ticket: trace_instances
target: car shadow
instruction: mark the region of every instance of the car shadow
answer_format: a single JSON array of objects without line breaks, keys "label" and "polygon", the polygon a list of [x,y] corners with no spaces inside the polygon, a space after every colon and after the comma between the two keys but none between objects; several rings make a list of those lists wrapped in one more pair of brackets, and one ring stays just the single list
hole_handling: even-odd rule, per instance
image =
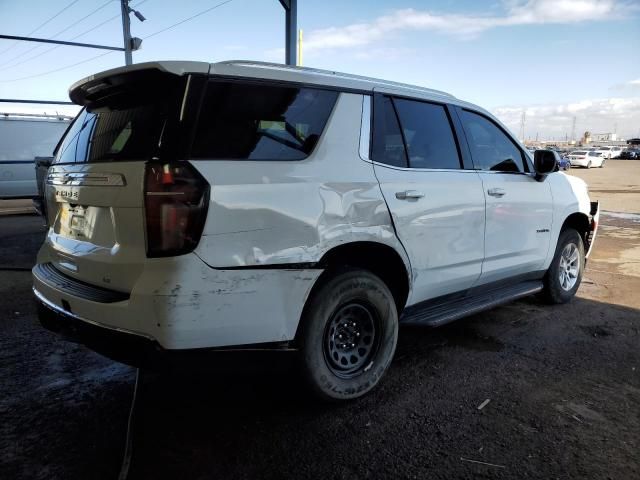
[{"label": "car shadow", "polygon": [[[459,403],[470,395],[488,398],[504,388],[501,374],[507,377],[509,401],[516,401],[531,388],[530,381],[537,378],[542,364],[550,373],[549,379],[541,381],[540,388],[580,389],[600,378],[604,383],[610,374],[607,362],[615,363],[611,351],[616,338],[625,344],[613,356],[640,361],[640,356],[632,343],[640,316],[638,310],[577,298],[568,305],[548,306],[533,297],[438,328],[401,327],[395,361],[377,389],[362,399],[342,404],[329,404],[316,401],[307,394],[295,367],[295,355],[283,353],[222,357],[209,367],[162,374],[142,372],[134,425],[132,478],[307,478],[324,475],[334,478],[369,475],[376,471],[384,477],[393,473],[382,458],[420,456],[425,445],[451,452],[466,448],[456,444],[473,442],[476,404],[461,414]],[[427,474],[428,467],[400,461],[399,472]],[[355,455],[356,465],[336,467],[335,460],[345,457],[345,449]],[[489,424],[487,436],[498,435],[503,426]],[[582,450],[597,451],[599,445],[578,442]],[[522,363],[521,379],[507,371]],[[405,431],[414,444],[397,438]],[[444,438],[431,435],[438,431],[448,432]],[[522,415],[539,416],[534,409]],[[457,440],[458,430],[469,434]],[[436,428],[432,422],[444,416]],[[437,463],[438,455],[428,457]],[[638,401],[630,407],[640,409]]]}]

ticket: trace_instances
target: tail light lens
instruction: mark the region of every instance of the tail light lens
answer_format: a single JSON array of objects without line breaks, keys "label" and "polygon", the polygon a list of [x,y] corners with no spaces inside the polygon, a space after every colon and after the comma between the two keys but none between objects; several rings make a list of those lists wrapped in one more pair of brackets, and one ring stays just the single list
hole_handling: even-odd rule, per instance
[{"label": "tail light lens", "polygon": [[150,163],[146,165],[144,194],[145,198],[145,209],[147,257],[161,257],[185,254],[195,249],[201,237],[207,213],[210,186],[198,172],[187,162],[174,162],[170,163]]}]

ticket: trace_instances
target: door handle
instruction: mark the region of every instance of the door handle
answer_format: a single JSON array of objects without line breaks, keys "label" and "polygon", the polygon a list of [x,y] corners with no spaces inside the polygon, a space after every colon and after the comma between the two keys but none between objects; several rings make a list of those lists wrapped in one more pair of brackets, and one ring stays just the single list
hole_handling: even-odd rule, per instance
[{"label": "door handle", "polygon": [[505,195],[506,193],[504,189],[500,188],[492,188],[487,190],[488,194],[488,195],[496,197],[501,197]]},{"label": "door handle", "polygon": [[395,197],[400,200],[417,199],[425,197],[424,193],[416,190],[408,190],[406,191],[400,192],[396,192]]}]

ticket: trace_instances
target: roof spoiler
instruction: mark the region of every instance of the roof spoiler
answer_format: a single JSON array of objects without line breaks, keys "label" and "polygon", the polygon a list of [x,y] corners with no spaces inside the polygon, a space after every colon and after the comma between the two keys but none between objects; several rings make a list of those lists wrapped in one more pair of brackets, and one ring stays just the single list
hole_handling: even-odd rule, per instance
[{"label": "roof spoiler", "polygon": [[82,106],[86,106],[107,95],[109,91],[133,79],[152,79],[172,75],[179,76],[190,73],[201,73],[205,74],[209,72],[209,63],[201,62],[164,61],[160,62],[147,62],[108,70],[89,76],[74,83],[69,90],[69,96],[72,102]]}]

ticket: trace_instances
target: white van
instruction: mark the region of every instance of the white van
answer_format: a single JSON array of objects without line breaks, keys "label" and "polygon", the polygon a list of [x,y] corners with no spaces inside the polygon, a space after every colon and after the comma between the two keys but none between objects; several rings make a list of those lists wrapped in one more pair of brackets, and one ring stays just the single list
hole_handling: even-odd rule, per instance
[{"label": "white van", "polygon": [[143,365],[184,353],[215,349],[272,349],[297,351],[305,380],[320,397],[334,400],[355,398],[373,389],[388,368],[395,350],[399,322],[434,327],[540,291],[552,303],[565,303],[576,294],[596,232],[599,210],[581,179],[558,172],[554,153],[539,149],[532,157],[508,130],[486,110],[435,90],[333,72],[237,60],[217,63],[165,62],[138,64],[94,75],[71,86],[70,99],[84,107],[59,145],[45,182],[49,229],[32,274],[42,325],[71,336],[112,357]]},{"label": "white van", "polygon": [[38,195],[36,182],[35,163],[35,157],[50,156],[71,121],[73,117],[30,114],[0,113],[0,199],[17,198],[32,198]]}]

